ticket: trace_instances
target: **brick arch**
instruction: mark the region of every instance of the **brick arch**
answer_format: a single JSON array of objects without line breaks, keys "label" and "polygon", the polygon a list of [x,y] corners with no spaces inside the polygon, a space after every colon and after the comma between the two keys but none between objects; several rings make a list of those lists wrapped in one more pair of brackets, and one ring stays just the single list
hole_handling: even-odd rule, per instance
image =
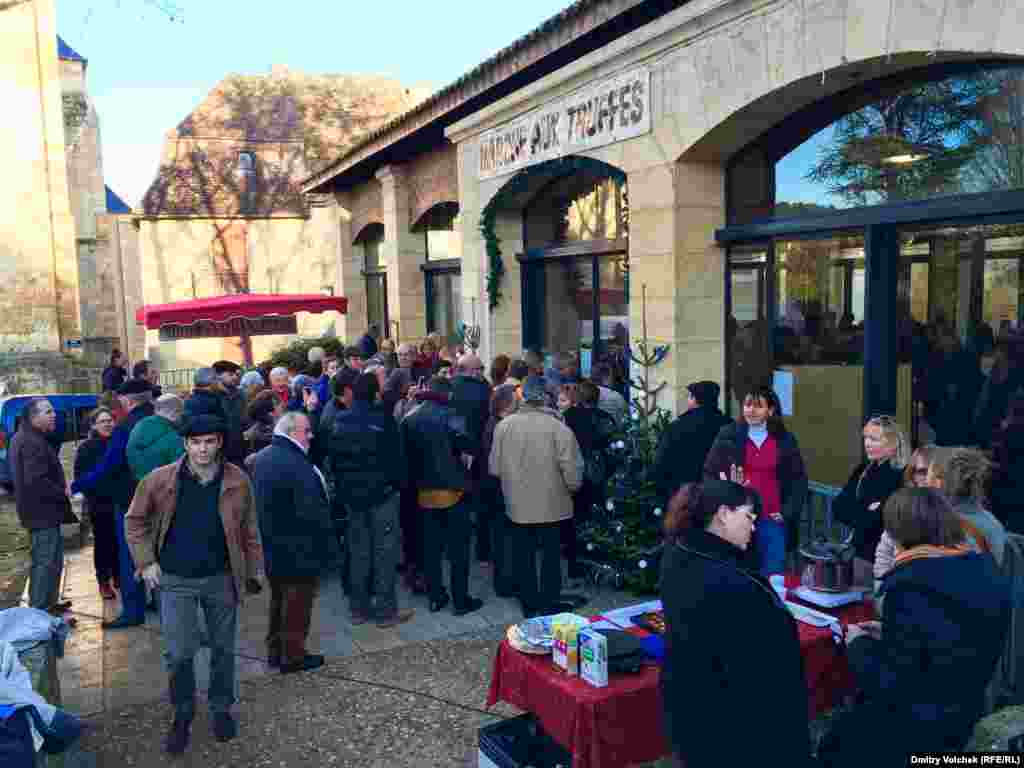
[{"label": "brick arch", "polygon": [[410,230],[431,209],[443,203],[459,200],[457,151],[454,145],[447,142],[444,146],[434,151],[419,155],[403,167],[408,193]]},{"label": "brick arch", "polygon": [[385,230],[383,222],[377,221],[370,221],[361,226],[353,238],[353,243],[360,243],[377,233],[383,238]]},{"label": "brick arch", "polygon": [[418,217],[414,218],[410,227],[410,231],[420,231],[433,221],[439,221],[449,217],[453,218],[459,214],[460,208],[457,200],[445,200],[437,203],[421,213]]}]

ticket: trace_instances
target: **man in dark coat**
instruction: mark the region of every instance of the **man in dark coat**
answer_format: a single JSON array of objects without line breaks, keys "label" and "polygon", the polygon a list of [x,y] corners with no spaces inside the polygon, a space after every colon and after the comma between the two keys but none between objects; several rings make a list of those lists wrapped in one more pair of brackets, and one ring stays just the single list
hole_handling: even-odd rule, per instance
[{"label": "man in dark coat", "polygon": [[336,543],[330,514],[325,479],[308,458],[312,433],[309,417],[299,412],[288,412],[277,423],[272,443],[254,456],[251,464],[267,576],[271,589],[270,623],[266,640],[269,664],[280,668],[282,674],[314,669],[324,665],[324,656],[307,653],[306,648],[313,602],[321,576],[329,567],[336,553]]},{"label": "man in dark coat", "polygon": [[239,387],[241,368],[232,361],[222,360],[214,363],[213,368],[219,379],[222,388],[221,397],[226,429],[224,451],[225,459],[241,467],[244,467],[245,451],[244,431],[248,428],[247,420],[245,396]]},{"label": "man in dark coat", "polygon": [[414,615],[411,609],[399,610],[395,586],[399,547],[400,491],[406,483],[406,465],[400,433],[392,414],[376,407],[380,398],[379,381],[373,374],[364,373],[354,382],[352,407],[337,416],[329,444],[330,463],[338,494],[349,511],[348,525],[351,615],[354,624],[366,623],[371,617],[371,571],[373,575],[372,593],[376,599],[375,622],[383,628],[406,622]]},{"label": "man in dark coat", "polygon": [[64,553],[61,525],[70,511],[67,484],[62,466],[46,437],[56,429],[56,413],[51,403],[42,397],[29,401],[23,412],[20,426],[10,445],[10,458],[19,522],[30,532],[31,558],[29,606],[42,610],[53,610],[57,608]]},{"label": "man in dark coat", "polygon": [[193,379],[193,392],[185,399],[182,420],[183,424],[196,417],[202,415],[210,416],[224,420],[225,416],[223,403],[220,393],[221,386],[217,375],[213,368],[205,367],[196,370]]},{"label": "man in dark coat", "polygon": [[718,434],[731,420],[720,411],[718,404],[720,389],[717,383],[710,381],[700,381],[688,385],[688,410],[669,425],[661,438],[653,471],[653,479],[663,503],[667,504],[672,495],[684,484],[700,481],[707,455]]},{"label": "man in dark coat", "polygon": [[111,351],[110,360],[110,364],[102,371],[102,388],[104,392],[117,392],[127,379],[128,375],[125,366],[125,359],[123,354],[117,348]]},{"label": "man in dark coat", "polygon": [[[401,428],[409,463],[410,484],[416,489],[418,505],[422,511],[425,567],[430,593],[430,611],[437,612],[454,599],[453,613],[458,616],[479,610],[483,601],[468,595],[468,572],[470,525],[469,510],[465,497],[470,484],[468,468],[471,464],[473,445],[463,421],[446,402],[451,393],[451,383],[446,379],[436,375],[430,382],[431,394],[443,401],[427,400],[403,420]],[[447,551],[451,567],[451,595],[443,588],[441,563],[442,549]]]},{"label": "man in dark coat", "polygon": [[479,562],[490,562],[492,555],[490,550],[492,519],[492,510],[480,503],[479,490],[483,476],[486,472],[487,457],[482,455],[483,436],[490,413],[491,386],[483,379],[484,367],[482,361],[475,353],[470,352],[460,357],[457,363],[457,374],[451,379],[452,389],[451,406],[463,420],[472,443],[473,463],[470,470],[471,488],[469,501],[476,517],[476,557]]},{"label": "man in dark coat", "polygon": [[144,623],[146,603],[145,589],[141,581],[137,580],[136,569],[125,535],[125,517],[133,499],[137,483],[127,458],[127,445],[133,429],[143,419],[154,414],[152,389],[144,379],[131,379],[120,390],[121,404],[127,413],[115,429],[108,443],[108,448],[100,464],[87,474],[75,480],[71,487],[72,494],[86,492],[100,485],[110,488],[115,495],[116,527],[118,542],[118,563],[122,610],[121,617],[101,625],[106,629],[118,629],[138,626]]},{"label": "man in dark coat", "polygon": [[380,335],[380,328],[375,324],[371,324],[364,335],[357,341],[356,346],[361,350],[366,360],[377,354],[378,350],[378,339]]}]

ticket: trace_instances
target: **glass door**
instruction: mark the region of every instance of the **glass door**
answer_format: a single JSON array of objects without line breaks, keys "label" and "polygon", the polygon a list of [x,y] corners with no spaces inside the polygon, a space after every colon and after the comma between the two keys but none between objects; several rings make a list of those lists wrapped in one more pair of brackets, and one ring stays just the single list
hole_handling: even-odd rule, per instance
[{"label": "glass door", "polygon": [[768,247],[746,250],[735,249],[730,253],[729,292],[729,310],[727,316],[726,340],[728,381],[725,407],[734,415],[739,413],[740,401],[751,388],[770,380],[772,367],[769,339],[768,296]]},{"label": "glass door", "polygon": [[[954,227],[908,228],[901,232],[901,311],[900,320],[901,402],[906,399],[911,410],[915,444],[976,445],[988,448],[1005,415],[1010,396],[1024,386],[1024,357],[1021,353],[1021,262],[1024,257],[1024,224],[1001,224]],[[904,369],[909,369],[909,392],[903,393]]]}]

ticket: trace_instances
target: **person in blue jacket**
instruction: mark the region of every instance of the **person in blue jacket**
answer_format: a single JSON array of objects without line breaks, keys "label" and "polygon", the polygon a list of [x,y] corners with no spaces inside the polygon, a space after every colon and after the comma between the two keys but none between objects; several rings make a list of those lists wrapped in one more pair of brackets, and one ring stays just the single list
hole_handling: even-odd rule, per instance
[{"label": "person in blue jacket", "polygon": [[139,421],[154,414],[153,397],[151,386],[144,379],[131,379],[122,386],[118,394],[126,414],[111,436],[103,459],[91,471],[75,480],[71,486],[72,494],[85,493],[101,486],[110,490],[115,506],[115,525],[118,544],[118,563],[122,610],[118,619],[102,622],[103,629],[119,629],[143,625],[145,618],[146,599],[144,584],[137,579],[133,560],[125,538],[124,519],[135,492],[136,480],[127,459],[126,450],[131,431]]}]

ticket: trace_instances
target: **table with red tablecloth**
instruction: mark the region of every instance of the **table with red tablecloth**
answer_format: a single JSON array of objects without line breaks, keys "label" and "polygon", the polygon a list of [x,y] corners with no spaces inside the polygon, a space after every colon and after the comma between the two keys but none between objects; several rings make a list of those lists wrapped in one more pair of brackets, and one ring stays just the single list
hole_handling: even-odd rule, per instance
[{"label": "table with red tablecloth", "polygon": [[[668,748],[662,725],[658,665],[645,666],[640,673],[610,676],[608,687],[596,688],[555,668],[550,657],[523,654],[502,640],[494,661],[488,699],[488,707],[500,700],[535,715],[546,733],[573,754],[573,768],[612,768],[653,761],[667,754]],[[821,628],[798,622],[799,639],[808,688],[810,716],[814,717],[833,707],[854,691],[855,682],[842,650],[836,643],[830,628]],[[810,606],[838,617],[843,625],[874,619],[874,610],[870,605],[859,603],[833,610]],[[644,630],[631,627],[630,632],[643,636]],[[787,578],[787,586],[797,587],[795,580]]]}]

